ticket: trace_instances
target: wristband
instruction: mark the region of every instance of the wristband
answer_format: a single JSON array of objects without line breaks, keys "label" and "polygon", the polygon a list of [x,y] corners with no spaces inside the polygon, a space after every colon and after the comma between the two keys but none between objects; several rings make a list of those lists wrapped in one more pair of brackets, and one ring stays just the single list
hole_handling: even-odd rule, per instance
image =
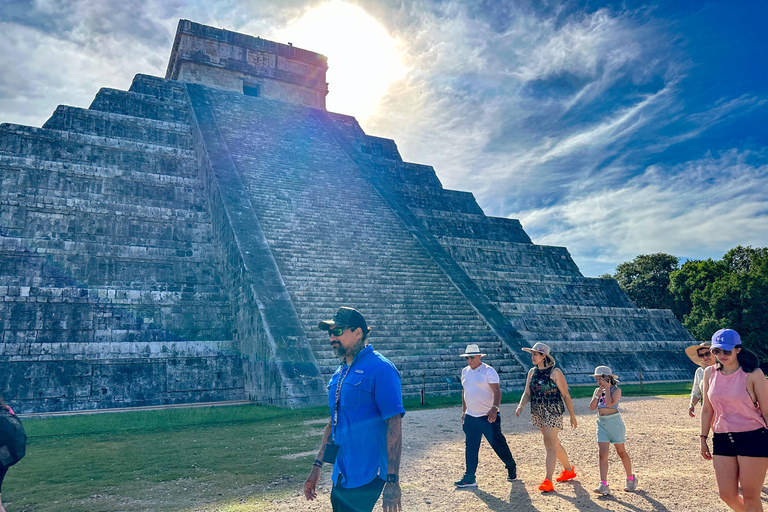
[{"label": "wristband", "polygon": [[313,463],[313,466],[315,466],[319,468],[322,468],[323,466],[323,462],[317,459],[315,459]]},{"label": "wristband", "polygon": [[396,474],[392,474],[390,473],[386,475],[386,482],[389,483],[398,483],[399,479],[399,476]]},{"label": "wristband", "polygon": [[492,408],[495,408],[498,412],[499,410],[499,406],[495,405],[493,405]]},{"label": "wristband", "polygon": [[700,435],[699,437],[704,439],[708,439],[708,435]]}]

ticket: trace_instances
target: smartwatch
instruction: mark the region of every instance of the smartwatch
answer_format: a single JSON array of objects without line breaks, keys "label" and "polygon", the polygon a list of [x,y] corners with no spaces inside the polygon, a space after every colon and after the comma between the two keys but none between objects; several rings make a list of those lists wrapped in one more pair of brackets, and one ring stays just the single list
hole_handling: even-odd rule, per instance
[{"label": "smartwatch", "polygon": [[398,474],[387,474],[386,477],[386,482],[389,483],[398,483],[399,479],[399,478]]}]

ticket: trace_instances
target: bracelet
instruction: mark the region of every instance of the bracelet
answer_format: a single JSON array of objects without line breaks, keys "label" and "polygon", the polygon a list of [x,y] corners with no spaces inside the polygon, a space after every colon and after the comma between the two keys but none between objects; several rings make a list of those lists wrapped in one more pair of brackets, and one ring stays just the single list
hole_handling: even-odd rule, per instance
[{"label": "bracelet", "polygon": [[699,437],[704,439],[708,439],[708,435],[700,435]]},{"label": "bracelet", "polygon": [[323,462],[318,459],[315,459],[313,463],[313,466],[320,468],[324,467],[323,466]]},{"label": "bracelet", "polygon": [[495,408],[498,412],[499,410],[499,406],[495,405],[493,405],[492,408]]}]

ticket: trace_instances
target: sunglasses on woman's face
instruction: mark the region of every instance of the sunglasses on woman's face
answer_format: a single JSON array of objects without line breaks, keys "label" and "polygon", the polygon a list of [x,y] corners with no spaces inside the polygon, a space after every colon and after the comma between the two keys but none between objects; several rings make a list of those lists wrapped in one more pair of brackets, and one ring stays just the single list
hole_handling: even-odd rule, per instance
[{"label": "sunglasses on woman's face", "polygon": [[723,350],[719,348],[713,348],[710,352],[716,356],[723,354],[721,355],[729,356],[731,355],[733,351],[731,350]]},{"label": "sunglasses on woman's face", "polygon": [[704,359],[710,356],[712,352],[708,351],[703,353],[698,353],[698,357],[701,359]]}]

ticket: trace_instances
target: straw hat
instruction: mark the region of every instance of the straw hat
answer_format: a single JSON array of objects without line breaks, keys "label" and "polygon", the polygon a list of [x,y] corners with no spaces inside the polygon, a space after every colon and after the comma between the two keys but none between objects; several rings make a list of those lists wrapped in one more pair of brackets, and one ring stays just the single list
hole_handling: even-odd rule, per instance
[{"label": "straw hat", "polygon": [[597,367],[596,367],[594,372],[593,377],[603,376],[603,375],[614,378],[614,379],[618,379],[617,375],[613,374],[611,368],[607,366],[599,366]]},{"label": "straw hat", "polygon": [[461,357],[478,356],[484,356],[488,354],[482,353],[481,353],[478,345],[476,344],[470,344],[468,345],[467,345],[465,353],[461,354],[460,358]]},{"label": "straw hat", "polygon": [[[686,355],[696,364],[703,367],[710,366],[704,364],[704,360],[698,357],[698,350],[702,348],[707,348],[708,350],[711,346],[711,342],[706,341],[699,344],[692,345],[686,348],[685,351]],[[713,365],[714,363],[714,357],[713,359]]]},{"label": "straw hat", "polygon": [[535,352],[541,353],[546,356],[550,363],[550,366],[554,366],[556,362],[554,357],[550,355],[550,348],[542,342],[536,342],[533,347],[529,348],[522,348],[522,350],[530,353]]}]

